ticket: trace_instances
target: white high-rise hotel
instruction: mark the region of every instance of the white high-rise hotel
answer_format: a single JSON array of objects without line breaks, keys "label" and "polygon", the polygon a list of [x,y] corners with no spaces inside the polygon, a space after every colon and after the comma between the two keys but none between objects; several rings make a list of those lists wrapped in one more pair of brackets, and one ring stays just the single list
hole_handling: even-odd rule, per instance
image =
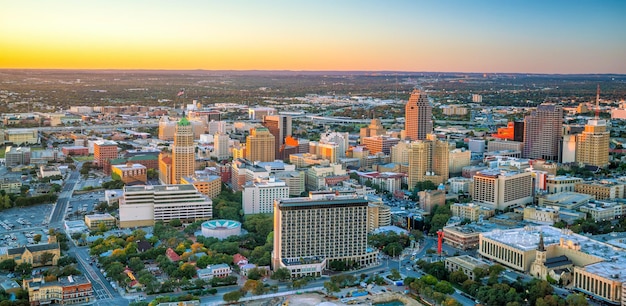
[{"label": "white high-rise hotel", "polygon": [[362,267],[375,263],[378,252],[367,248],[368,203],[366,199],[353,196],[337,196],[333,193],[325,192],[311,193],[309,197],[276,200],[274,206],[274,249],[272,255],[273,270],[283,267],[289,269],[293,277],[312,276],[320,276],[322,271],[330,262],[338,260],[345,261],[350,261]]}]

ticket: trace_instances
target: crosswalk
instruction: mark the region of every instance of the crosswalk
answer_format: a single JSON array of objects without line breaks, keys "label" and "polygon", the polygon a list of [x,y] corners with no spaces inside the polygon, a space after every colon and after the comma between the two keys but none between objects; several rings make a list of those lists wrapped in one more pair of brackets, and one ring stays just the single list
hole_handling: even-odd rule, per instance
[{"label": "crosswalk", "polygon": [[103,289],[97,289],[99,290],[95,290],[95,296],[97,300],[104,300],[109,299],[111,298],[109,294]]}]

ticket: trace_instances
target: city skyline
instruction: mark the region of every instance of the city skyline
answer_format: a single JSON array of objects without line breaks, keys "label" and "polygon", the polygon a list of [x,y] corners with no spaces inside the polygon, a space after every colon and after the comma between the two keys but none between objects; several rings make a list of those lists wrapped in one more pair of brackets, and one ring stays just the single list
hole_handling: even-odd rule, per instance
[{"label": "city skyline", "polygon": [[622,58],[626,51],[626,23],[619,13],[626,11],[626,1],[549,1],[500,2],[492,1],[345,1],[338,3],[327,1],[306,2],[200,1],[167,2],[163,1],[99,1],[87,2],[64,0],[34,4],[30,1],[5,2],[0,17],[0,68],[19,69],[77,69],[258,70],[410,71],[510,73],[626,73],[626,62]]}]

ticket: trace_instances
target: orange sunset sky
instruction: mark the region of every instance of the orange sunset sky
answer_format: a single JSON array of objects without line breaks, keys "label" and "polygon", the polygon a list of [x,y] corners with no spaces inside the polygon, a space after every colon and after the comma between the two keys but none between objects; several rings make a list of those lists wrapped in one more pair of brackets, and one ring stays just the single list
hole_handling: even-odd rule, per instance
[{"label": "orange sunset sky", "polygon": [[366,70],[559,73],[626,73],[626,19],[622,15],[626,10],[626,1],[356,1],[116,1],[69,1],[16,1],[0,0],[0,68],[101,69],[312,70]]}]

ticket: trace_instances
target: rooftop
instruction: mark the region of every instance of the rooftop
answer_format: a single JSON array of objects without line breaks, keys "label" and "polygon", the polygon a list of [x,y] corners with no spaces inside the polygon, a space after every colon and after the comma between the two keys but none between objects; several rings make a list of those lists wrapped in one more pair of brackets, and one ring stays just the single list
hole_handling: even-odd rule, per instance
[{"label": "rooftop", "polygon": [[568,230],[563,230],[549,226],[525,226],[527,227],[504,230],[495,230],[488,233],[483,233],[482,236],[524,251],[532,250],[537,248],[539,242],[540,232],[544,236],[544,244],[548,247],[558,245],[569,248],[579,248],[580,252],[590,255],[603,261],[585,266],[585,270],[605,278],[623,282],[626,281],[626,273],[620,273],[626,265],[626,254],[623,249],[577,234],[575,234]]}]

